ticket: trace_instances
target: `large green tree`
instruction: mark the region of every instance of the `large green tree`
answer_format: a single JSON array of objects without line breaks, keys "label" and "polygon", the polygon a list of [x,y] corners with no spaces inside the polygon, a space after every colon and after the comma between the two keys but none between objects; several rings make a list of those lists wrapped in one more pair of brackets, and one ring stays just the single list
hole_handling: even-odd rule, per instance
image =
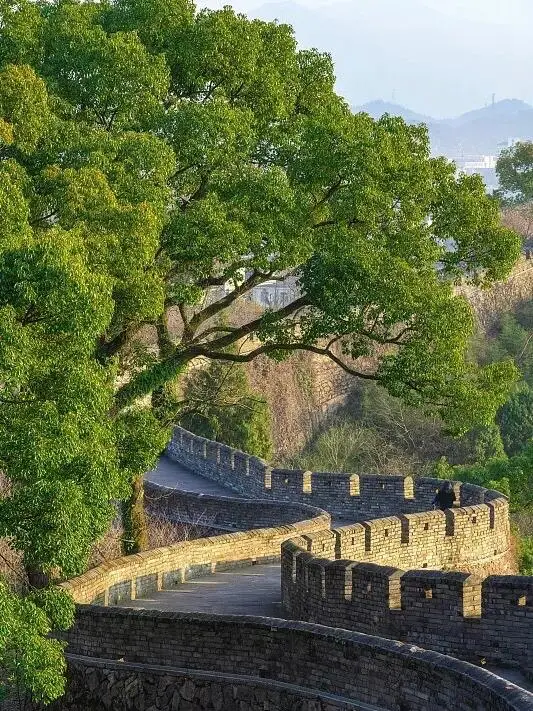
[{"label": "large green tree", "polygon": [[[355,376],[381,382],[394,396],[439,410],[454,432],[491,421],[516,374],[508,362],[477,368],[465,357],[473,320],[468,304],[453,291],[458,281],[484,285],[506,277],[519,252],[517,236],[500,226],[497,205],[486,196],[481,178],[458,176],[446,160],[430,158],[427,131],[388,116],[376,122],[364,114],[354,115],[335,93],[331,58],[316,51],[299,51],[289,26],[249,19],[230,10],[196,12],[189,0],[104,0],[100,2],[0,0],[0,465],[11,483],[11,495],[0,503],[0,530],[21,550],[32,586],[83,571],[92,542],[102,535],[114,512],[111,500],[126,497],[133,551],[142,545],[142,470],[155,460],[167,433],[157,418],[166,387],[196,357],[241,363],[264,353],[279,358],[301,349],[324,355]],[[289,274],[299,279],[300,294],[291,304],[236,322],[221,316],[254,287]],[[148,324],[157,335],[157,349],[142,350],[138,336]],[[181,313],[179,336],[168,329],[171,309]]]}]

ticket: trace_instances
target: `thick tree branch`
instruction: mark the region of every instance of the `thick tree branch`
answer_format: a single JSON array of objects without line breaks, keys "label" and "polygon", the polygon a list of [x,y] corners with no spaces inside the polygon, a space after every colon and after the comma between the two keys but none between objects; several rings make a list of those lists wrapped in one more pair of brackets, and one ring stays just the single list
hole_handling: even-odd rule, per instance
[{"label": "thick tree branch", "polygon": [[208,348],[197,348],[198,355],[214,360],[221,360],[239,363],[249,362],[260,355],[278,351],[306,351],[327,357],[352,376],[374,381],[380,379],[374,374],[361,372],[356,370],[343,361],[337,356],[327,347],[324,348],[302,343],[275,343],[271,344],[265,344],[245,354],[238,354],[216,351],[212,351]]},{"label": "thick tree branch", "polygon": [[[240,327],[234,328],[231,333],[209,342],[209,348],[218,350],[229,347],[239,340],[259,330],[264,322],[264,316],[261,316],[256,319],[247,323]],[[286,306],[274,312],[277,318],[282,319],[292,315],[304,307],[310,305],[306,297],[301,297]]]},{"label": "thick tree branch", "polygon": [[196,336],[190,343],[195,343],[205,338],[206,337],[215,333],[232,333],[236,331],[236,327],[231,327],[215,326],[207,329]]},{"label": "thick tree branch", "polygon": [[272,274],[259,273],[254,271],[242,284],[238,286],[224,297],[206,307],[195,315],[189,322],[190,337],[193,338],[199,326],[207,320],[229,307],[234,302],[252,288],[271,278]]},{"label": "thick tree branch", "polygon": [[[192,343],[184,344],[180,347],[176,347],[172,355],[137,375],[130,381],[117,390],[115,397],[115,405],[111,414],[115,414],[137,398],[148,394],[173,378],[185,369],[188,363],[197,357],[202,355],[205,348],[219,351],[230,346],[259,329],[264,321],[264,315],[240,327],[236,328],[231,332],[204,345]],[[302,297],[274,313],[281,319],[293,314],[308,304],[306,298]]]},{"label": "thick tree branch", "polygon": [[339,190],[344,186],[344,178],[341,176],[339,176],[338,180],[326,191],[322,198],[315,203],[315,208],[319,207],[325,203]]},{"label": "thick tree branch", "polygon": [[97,348],[97,358],[99,362],[104,363],[123,349],[136,333],[139,327],[139,324],[129,324],[112,339],[110,341],[106,341],[104,337],[101,338]]}]

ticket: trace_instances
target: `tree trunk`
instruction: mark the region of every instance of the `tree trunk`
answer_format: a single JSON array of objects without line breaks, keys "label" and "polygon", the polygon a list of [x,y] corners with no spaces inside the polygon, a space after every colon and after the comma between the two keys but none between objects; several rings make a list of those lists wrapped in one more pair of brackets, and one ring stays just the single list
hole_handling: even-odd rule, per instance
[{"label": "tree trunk", "polygon": [[123,554],[128,555],[138,553],[146,549],[148,545],[148,537],[147,522],[144,507],[144,498],[143,475],[135,477],[132,483],[131,495],[121,503],[122,513],[122,519],[124,531],[123,535],[122,544]]},{"label": "tree trunk", "polygon": [[25,568],[28,581],[30,589],[43,589],[48,587],[50,583],[50,576],[38,568],[30,566],[26,566]]}]

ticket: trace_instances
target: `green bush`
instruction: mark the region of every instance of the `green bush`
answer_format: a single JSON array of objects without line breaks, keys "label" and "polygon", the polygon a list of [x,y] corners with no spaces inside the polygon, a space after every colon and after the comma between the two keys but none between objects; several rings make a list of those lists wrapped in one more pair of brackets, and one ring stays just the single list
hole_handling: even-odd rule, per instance
[{"label": "green bush", "polygon": [[522,575],[533,576],[533,536],[526,536],[519,539],[518,552],[519,570]]}]

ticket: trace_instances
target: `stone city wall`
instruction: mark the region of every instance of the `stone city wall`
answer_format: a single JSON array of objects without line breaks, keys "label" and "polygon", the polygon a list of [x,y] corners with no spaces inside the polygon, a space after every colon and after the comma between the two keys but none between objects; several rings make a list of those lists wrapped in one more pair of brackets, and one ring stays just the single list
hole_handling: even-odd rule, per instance
[{"label": "stone city wall", "polygon": [[[487,672],[460,661],[412,646],[412,642],[479,661],[480,655],[497,662],[529,663],[533,641],[530,634],[533,579],[493,575],[483,581],[471,573],[505,572],[510,569],[508,503],[500,493],[457,483],[458,507],[445,512],[429,510],[439,480],[404,477],[314,473],[271,469],[264,461],[177,429],[168,454],[182,464],[248,497],[237,498],[200,495],[146,484],[147,499],[156,514],[227,528],[245,528],[249,530],[190,541],[108,562],[65,584],[78,604],[76,626],[65,635],[69,657],[69,686],[66,697],[53,709],[138,709],[170,711],[257,711],[269,708],[303,711],[336,711],[340,709],[368,709],[367,703],[392,711],[436,711],[444,708],[478,711],[533,710],[533,696]],[[239,566],[278,559],[282,551],[282,598],[289,615],[329,626],[264,618],[216,616],[123,609],[108,606],[175,586],[188,579]],[[358,522],[331,530],[331,517],[325,510]]]},{"label": "stone city wall", "polygon": [[[71,658],[70,686],[66,698],[52,709],[92,708],[97,696],[100,709],[201,709],[221,711],[262,711],[267,708],[291,711],[334,711],[338,709],[369,708],[359,704],[371,704],[392,711],[440,711],[444,709],[460,709],[464,711],[532,711],[533,695],[485,671],[463,662],[409,645],[342,630],[303,623],[263,618],[158,612],[82,606],[78,611],[76,626],[67,636]],[[203,670],[211,675],[207,680],[200,674]]]},{"label": "stone city wall", "polygon": [[[356,561],[346,559],[342,545],[346,531],[326,531],[297,538],[282,544],[282,601],[288,614],[295,618],[415,643],[423,647],[479,663],[483,659],[493,663],[529,667],[533,664],[533,577],[491,575],[485,579],[463,572],[428,570],[403,570],[393,565],[398,557],[390,550],[389,565],[383,564],[386,556],[377,549],[374,556],[371,548]],[[372,522],[376,528],[390,525],[387,520]]]},{"label": "stone city wall", "polygon": [[264,461],[221,444],[194,435],[178,427],[167,450],[170,457],[192,470],[244,495],[294,503],[304,503],[324,509],[337,517],[361,522],[357,526],[340,530],[336,536],[343,551],[342,557],[408,568],[451,568],[481,574],[514,572],[510,550],[510,535],[507,500],[499,493],[468,484],[455,483],[459,506],[447,512],[430,511],[436,490],[442,482],[438,479],[420,478],[413,481],[412,477],[321,473],[304,471],[272,469]]},{"label": "stone city wall", "polygon": [[237,567],[279,560],[282,542],[292,537],[316,531],[330,525],[330,516],[326,512],[302,506],[301,521],[269,528],[262,528],[187,541],[169,546],[119,558],[96,567],[62,585],[73,597],[75,602],[83,604],[116,605],[123,601],[143,597],[160,590],[173,588],[190,579]]}]

